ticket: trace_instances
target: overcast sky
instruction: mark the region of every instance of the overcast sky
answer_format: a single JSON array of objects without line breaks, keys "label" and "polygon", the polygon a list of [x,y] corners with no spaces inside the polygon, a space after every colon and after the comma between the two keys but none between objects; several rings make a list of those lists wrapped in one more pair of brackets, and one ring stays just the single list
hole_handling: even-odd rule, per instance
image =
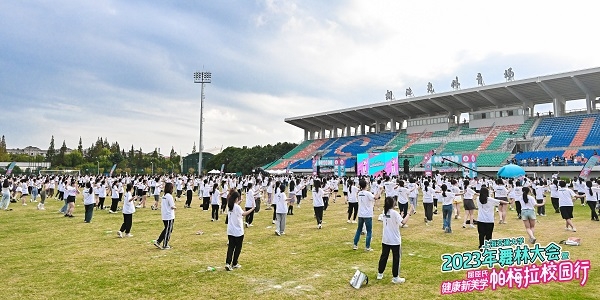
[{"label": "overcast sky", "polygon": [[[475,75],[481,71],[487,84],[502,82],[504,69],[512,67],[518,79],[600,66],[600,44],[598,37],[600,1],[555,2],[549,1],[258,1],[94,1],[55,0],[51,1],[0,1],[0,134],[5,135],[9,149],[31,145],[46,149],[53,134],[58,145],[64,140],[70,148],[76,148],[80,135],[86,148],[101,136],[127,149],[134,145],[148,152],[158,147],[166,155],[173,146],[177,152],[188,154],[199,137],[200,84],[193,84],[193,72],[203,70],[212,72],[212,83],[206,86],[204,144],[206,150],[217,147],[266,145],[283,141],[300,142],[304,131],[284,122],[284,118],[385,101],[385,90],[392,89],[398,98],[409,85],[417,96],[425,94],[427,81],[431,81],[438,92],[448,91],[451,79],[458,75],[463,88],[476,86]],[[573,103],[567,109],[583,104]]]}]

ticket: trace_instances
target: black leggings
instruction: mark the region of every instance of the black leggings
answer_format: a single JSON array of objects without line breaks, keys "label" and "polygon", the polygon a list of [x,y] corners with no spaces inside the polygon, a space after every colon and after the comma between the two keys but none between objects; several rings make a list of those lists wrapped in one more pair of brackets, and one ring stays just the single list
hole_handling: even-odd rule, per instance
[{"label": "black leggings", "polygon": [[378,273],[382,274],[385,270],[390,250],[392,251],[393,260],[392,263],[392,273],[393,277],[398,277],[399,275],[400,264],[401,256],[401,245],[389,245],[382,243],[382,251],[379,262],[378,269]]},{"label": "black leggings", "polygon": [[228,247],[227,251],[226,264],[228,265],[232,265],[234,266],[238,264],[238,259],[240,255],[242,248],[244,236],[243,235],[238,237],[232,236],[233,235],[228,235]]},{"label": "black leggings", "polygon": [[314,211],[317,223],[318,224],[322,224],[323,214],[323,210],[325,209],[321,206],[322,207],[314,207]]},{"label": "black leggings", "polygon": [[[246,214],[246,223],[248,224],[252,224],[253,220],[254,212],[256,211],[254,211],[250,212],[247,216]],[[248,211],[252,209],[251,207],[246,207],[245,210]]]},{"label": "black leggings", "polygon": [[516,200],[515,203],[517,215],[520,216],[521,214],[521,205],[520,201]]},{"label": "black leggings", "polygon": [[425,212],[425,216],[427,220],[428,221],[432,221],[433,215],[433,203],[423,203],[424,210]]},{"label": "black leggings", "polygon": [[105,209],[104,208],[105,197],[101,197],[97,198],[99,199],[98,203],[97,208],[101,209]]},{"label": "black leggings", "polygon": [[358,202],[349,202],[348,205],[348,220],[350,220],[353,213],[353,217],[352,220],[356,220],[358,209]]},{"label": "black leggings", "polygon": [[324,205],[323,210],[327,210],[328,206],[329,197],[323,197],[323,199]]},{"label": "black leggings", "polygon": [[211,207],[212,208],[211,213],[211,219],[218,220],[219,210],[219,205],[217,204],[212,204]]},{"label": "black leggings", "polygon": [[110,211],[115,212],[117,211],[119,200],[118,198],[112,198],[112,202],[111,204]]},{"label": "black leggings", "polygon": [[597,201],[587,201],[588,206],[590,207],[591,213],[591,219],[593,220],[597,220],[598,218],[598,214],[597,214],[595,209],[597,204]]},{"label": "black leggings", "polygon": [[208,210],[210,203],[210,197],[203,197],[203,201],[201,206],[204,211]]},{"label": "black leggings", "polygon": [[[538,206],[537,209],[537,213],[540,215],[544,215],[546,214],[545,209],[545,205],[541,206]],[[543,203],[543,199],[538,199],[535,201],[539,204]]]},{"label": "black leggings", "polygon": [[479,239],[479,248],[481,249],[483,245],[485,240],[491,240],[494,227],[494,223],[491,223],[477,222],[478,233]]},{"label": "black leggings", "polygon": [[192,190],[187,190],[186,195],[187,198],[186,199],[185,205],[189,207],[190,205],[191,207],[193,193]]},{"label": "black leggings", "polygon": [[225,198],[221,198],[221,211],[224,212],[225,212],[225,211],[227,204],[227,199]]},{"label": "black leggings", "polygon": [[555,211],[555,213],[559,213],[560,212],[559,209],[559,199],[556,197],[551,197],[551,202],[553,207]]},{"label": "black leggings", "polygon": [[132,226],[132,218],[133,214],[123,214],[123,218],[124,220],[122,225],[119,231],[124,232],[127,234],[130,233]]},{"label": "black leggings", "polygon": [[402,218],[405,218],[407,214],[408,210],[408,202],[403,204],[402,203],[398,203],[398,207],[399,211],[401,214]]}]

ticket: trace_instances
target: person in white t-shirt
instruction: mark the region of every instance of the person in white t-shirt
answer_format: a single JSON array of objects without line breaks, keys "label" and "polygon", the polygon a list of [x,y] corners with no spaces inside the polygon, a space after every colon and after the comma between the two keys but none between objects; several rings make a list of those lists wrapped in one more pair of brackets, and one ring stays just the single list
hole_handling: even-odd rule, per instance
[{"label": "person in white t-shirt", "polygon": [[273,200],[275,205],[276,219],[276,223],[275,221],[276,227],[275,234],[279,236],[285,234],[286,221],[287,211],[288,213],[288,208],[286,204],[288,199],[285,195],[285,186],[282,184],[280,184],[275,195]]},{"label": "person in white t-shirt", "polygon": [[256,207],[256,201],[255,190],[253,187],[253,183],[249,182],[251,183],[248,183],[248,189],[246,192],[245,210],[249,212],[251,212],[250,213],[243,215],[246,217],[245,224],[247,228],[253,226],[252,222],[253,224],[254,211]]},{"label": "person in white t-shirt", "polygon": [[452,233],[451,224],[451,217],[453,210],[453,202],[456,196],[460,194],[455,193],[450,190],[446,184],[441,184],[441,198],[443,206],[442,205],[443,219],[443,229],[447,233]]},{"label": "person in white t-shirt", "polygon": [[358,224],[356,232],[354,238],[353,249],[356,250],[358,249],[358,244],[363,226],[366,227],[366,251],[374,251],[371,247],[372,227],[373,210],[376,196],[367,190],[367,182],[363,179],[359,181],[360,190],[357,194],[358,214]]},{"label": "person in white t-shirt", "polygon": [[481,249],[483,245],[485,240],[491,240],[494,227],[495,206],[502,204],[506,205],[510,202],[503,200],[497,199],[489,197],[489,191],[487,187],[480,187],[479,196],[477,202],[478,209],[477,224],[479,240],[479,249]]},{"label": "person in white t-shirt", "polygon": [[572,221],[573,215],[573,197],[581,198],[586,196],[584,195],[578,195],[572,190],[566,187],[566,182],[561,180],[559,183],[559,189],[557,190],[557,194],[559,201],[559,206],[561,217],[565,220],[566,224],[565,230],[576,232],[576,229]]},{"label": "person in white t-shirt", "polygon": [[404,218],[401,217],[400,213],[394,210],[395,199],[389,196],[385,198],[384,209],[384,213],[381,217],[383,222],[382,250],[378,266],[378,272],[377,279],[379,280],[383,279],[383,274],[385,270],[390,250],[392,251],[392,276],[393,274],[392,283],[405,283],[405,278],[399,277],[401,253],[401,240],[400,227],[406,225],[410,215],[408,215]]},{"label": "person in white t-shirt", "polygon": [[[154,203],[151,207],[152,210],[158,210],[159,208],[159,199],[161,191],[162,182],[158,181],[160,182],[155,182],[155,184],[153,190]],[[171,191],[171,199],[172,197],[172,189]],[[172,188],[172,183],[170,183],[171,185],[171,190]]]},{"label": "person in white t-shirt", "polygon": [[[596,185],[594,185],[594,181],[589,180],[587,181],[586,182],[586,187],[585,194],[586,202],[588,205],[591,211],[591,220],[594,221],[600,221],[598,215],[595,210],[598,204],[598,202],[600,198],[600,188]],[[597,180],[597,182],[600,182],[600,180]]]},{"label": "person in white t-shirt", "polygon": [[317,224],[317,229],[321,229],[322,228],[322,224],[324,205],[323,197],[324,193],[323,189],[321,187],[321,181],[317,179],[316,178],[313,182],[313,188],[312,192],[313,200],[313,204],[314,212]]},{"label": "person in white t-shirt", "polygon": [[212,188],[210,192],[211,206],[211,222],[218,221],[219,209],[219,203],[221,196],[221,194],[227,194],[227,190],[219,191],[217,183],[214,183]]},{"label": "person in white t-shirt", "polygon": [[475,192],[470,185],[469,180],[464,180],[463,184],[464,186],[463,205],[465,212],[465,217],[462,228],[466,228],[467,221],[469,221],[469,225],[471,228],[475,228],[474,223],[474,211],[476,208],[473,199],[476,193]]},{"label": "person in white t-shirt", "polygon": [[255,207],[254,202],[252,198],[250,210],[243,211],[240,205],[241,201],[240,195],[235,190],[229,194],[228,201],[228,220],[227,225],[228,245],[225,269],[228,271],[241,267],[238,262],[239,257],[242,248],[244,236],[244,217],[252,213]]},{"label": "person in white t-shirt", "polygon": [[126,237],[134,237],[130,232],[132,227],[132,217],[136,210],[134,201],[139,197],[137,196],[132,196],[132,191],[133,187],[132,183],[128,183],[126,187],[126,193],[123,200],[123,207],[122,211],[124,220],[119,231],[117,232],[118,238],[122,238],[124,232]]},{"label": "person in white t-shirt", "polygon": [[351,179],[347,181],[348,197],[347,196],[348,207],[348,216],[347,223],[356,223],[356,219],[359,205],[357,196],[359,191],[359,190],[355,185],[355,181]]},{"label": "person in white t-shirt", "polygon": [[523,221],[526,231],[529,236],[529,242],[533,244],[537,241],[534,235],[534,232],[536,221],[535,207],[541,206],[545,204],[545,201],[540,204],[538,204],[533,196],[529,195],[530,191],[530,187],[522,187],[522,198],[515,199],[521,203],[521,220]]},{"label": "person in white t-shirt", "polygon": [[[162,197],[161,206],[161,215],[164,227],[163,231],[162,231],[157,240],[153,241],[153,245],[162,250],[167,250],[171,248],[169,244],[174,223],[176,207],[172,196],[173,190],[173,183],[166,183],[165,186],[164,196]],[[159,185],[155,185],[155,190],[154,192],[155,194]]]},{"label": "person in white t-shirt", "polygon": [[85,207],[84,222],[86,223],[90,223],[92,218],[95,204],[94,193],[91,182],[87,182],[85,186],[83,199],[84,209]]}]

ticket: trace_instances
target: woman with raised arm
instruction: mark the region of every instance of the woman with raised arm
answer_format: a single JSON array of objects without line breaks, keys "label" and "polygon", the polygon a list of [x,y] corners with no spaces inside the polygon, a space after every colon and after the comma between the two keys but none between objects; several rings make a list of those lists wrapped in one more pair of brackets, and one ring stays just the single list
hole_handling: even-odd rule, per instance
[{"label": "woman with raised arm", "polygon": [[[247,211],[243,211],[240,205],[241,201],[240,195],[235,191],[231,190],[228,197],[228,220],[227,225],[228,245],[225,269],[228,271],[241,267],[238,261],[242,248],[244,236],[244,217],[253,213],[255,207],[253,198],[251,202],[252,206]],[[252,188],[249,185],[249,190]]]},{"label": "woman with raised arm", "polygon": [[478,195],[479,196],[477,201],[478,207],[477,225],[479,240],[479,249],[482,249],[485,240],[491,240],[494,226],[495,207],[500,204],[507,205],[510,203],[506,200],[496,199],[489,196],[489,192],[488,187],[482,186]]},{"label": "woman with raised arm", "polygon": [[[173,184],[169,182],[165,184],[165,188],[161,203],[161,215],[164,227],[163,231],[162,231],[157,240],[153,241],[153,245],[158,248],[163,250],[167,250],[171,248],[169,244],[174,223],[176,206],[172,195],[173,191]],[[157,184],[155,188],[160,185]]]}]

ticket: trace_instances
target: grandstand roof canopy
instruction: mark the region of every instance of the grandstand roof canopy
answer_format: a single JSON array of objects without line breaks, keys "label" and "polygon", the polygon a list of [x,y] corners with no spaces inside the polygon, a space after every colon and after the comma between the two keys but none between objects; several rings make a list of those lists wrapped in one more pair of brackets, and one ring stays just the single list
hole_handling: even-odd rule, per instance
[{"label": "grandstand roof canopy", "polygon": [[562,101],[585,99],[587,95],[600,96],[600,67],[512,81],[441,93],[371,104],[338,110],[296,117],[285,118],[285,122],[303,129],[331,128],[335,124],[340,125],[367,124],[371,122],[393,119],[398,121],[417,118],[469,112],[506,107],[510,107],[526,105],[530,108],[537,104],[549,103],[556,99]]}]

